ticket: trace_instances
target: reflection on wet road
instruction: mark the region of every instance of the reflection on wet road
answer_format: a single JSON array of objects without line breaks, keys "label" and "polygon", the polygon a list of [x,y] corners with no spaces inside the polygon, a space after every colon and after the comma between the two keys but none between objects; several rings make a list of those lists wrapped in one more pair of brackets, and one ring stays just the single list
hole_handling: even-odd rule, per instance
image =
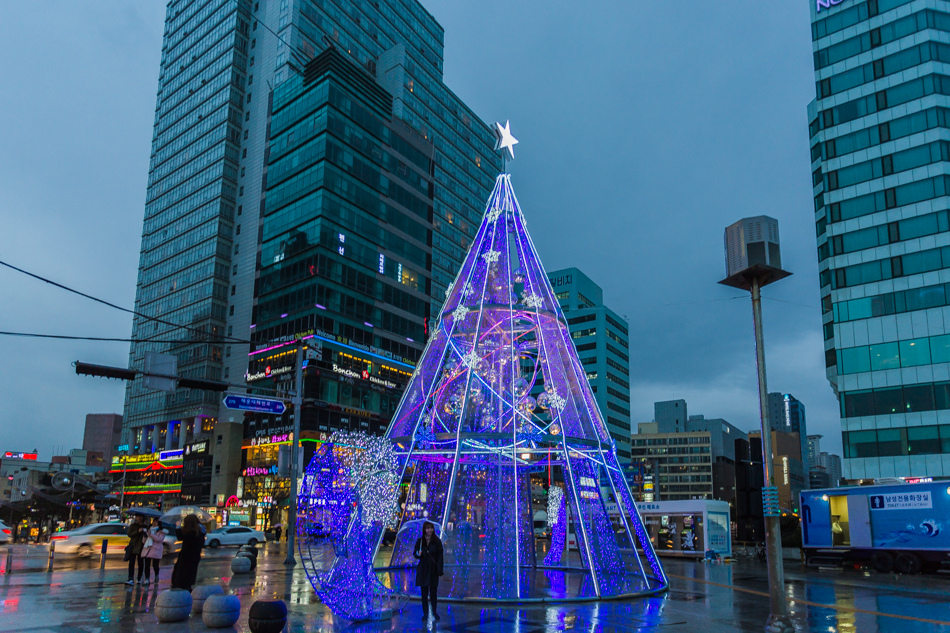
[{"label": "reflection on wet road", "polygon": [[[228,565],[235,550],[206,550],[199,573],[199,583],[217,583],[242,599],[242,617],[234,630],[247,631],[247,611],[256,599],[284,599],[290,610],[289,632],[342,630],[360,632],[446,630],[480,633],[508,631],[535,633],[554,631],[600,632],[669,631],[704,633],[762,631],[768,614],[767,583],[764,566],[751,562],[728,565],[706,565],[687,561],[664,560],[672,584],[669,594],[641,600],[575,604],[507,607],[468,603],[440,604],[442,619],[437,625],[421,621],[419,602],[411,602],[388,623],[352,624],[334,618],[316,598],[300,565],[288,571],[283,565],[284,548],[269,544],[261,553],[257,570],[249,575],[232,576]],[[164,559],[158,587],[124,586],[126,564],[118,557],[108,560],[105,571],[100,571],[98,557],[85,560],[56,560],[53,573],[46,573],[46,550],[39,548],[17,546],[12,574],[6,573],[5,556],[0,556],[0,632],[58,633],[151,631],[156,623],[153,610],[158,593],[168,587],[173,559]],[[950,580],[937,576],[901,576],[853,571],[820,572],[786,564],[786,592],[792,619],[798,631],[857,633],[950,633]],[[174,633],[206,630],[199,618],[162,626],[160,631]]]}]

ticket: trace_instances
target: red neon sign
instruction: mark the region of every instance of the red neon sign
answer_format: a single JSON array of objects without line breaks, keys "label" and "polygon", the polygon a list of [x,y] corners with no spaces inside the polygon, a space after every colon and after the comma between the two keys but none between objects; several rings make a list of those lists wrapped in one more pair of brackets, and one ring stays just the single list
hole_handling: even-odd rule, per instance
[{"label": "red neon sign", "polygon": [[34,460],[34,461],[38,459],[38,453],[10,452],[8,451],[4,453],[3,457],[6,458],[22,459],[29,460]]}]

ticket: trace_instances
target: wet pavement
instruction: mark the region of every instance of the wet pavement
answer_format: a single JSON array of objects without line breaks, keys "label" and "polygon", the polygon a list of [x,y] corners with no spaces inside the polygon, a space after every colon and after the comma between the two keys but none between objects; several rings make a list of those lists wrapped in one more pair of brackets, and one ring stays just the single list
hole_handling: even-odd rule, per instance
[{"label": "wet pavement", "polygon": [[[249,575],[231,576],[229,565],[235,549],[206,550],[199,572],[199,584],[217,583],[242,599],[242,617],[231,631],[247,631],[247,609],[257,599],[284,599],[291,616],[286,631],[341,631],[364,632],[442,630],[481,633],[508,631],[538,633],[549,631],[608,632],[657,631],[704,633],[762,631],[768,615],[767,582],[764,565],[749,561],[718,565],[663,559],[672,587],[666,595],[638,600],[516,608],[464,603],[440,604],[441,622],[422,623],[419,602],[411,602],[390,621],[354,625],[335,618],[316,598],[300,565],[288,572],[282,563],[286,547],[270,544],[260,552],[258,569]],[[39,546],[15,546],[13,573],[6,573],[6,548],[0,549],[0,632],[67,633],[158,631],[173,633],[208,630],[199,618],[176,624],[158,624],[152,610],[158,593],[168,587],[173,559],[165,559],[159,585],[127,587],[125,565],[119,557],[107,559],[106,569],[100,571],[98,558],[54,560],[54,572],[46,573],[47,551]],[[798,631],[861,633],[950,633],[950,578],[939,576],[898,576],[851,570],[821,572],[786,563],[786,591],[792,623]]]}]

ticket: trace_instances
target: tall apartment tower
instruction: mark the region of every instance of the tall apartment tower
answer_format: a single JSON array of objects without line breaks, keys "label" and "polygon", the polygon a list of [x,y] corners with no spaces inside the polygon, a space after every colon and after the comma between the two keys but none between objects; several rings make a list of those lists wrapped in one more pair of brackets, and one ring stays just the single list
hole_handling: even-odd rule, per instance
[{"label": "tall apartment tower", "polygon": [[[135,317],[133,331],[130,365],[141,369],[147,350],[177,355],[179,375],[244,384],[254,332],[255,288],[260,282],[270,128],[274,89],[292,77],[301,77],[308,62],[330,47],[345,56],[387,92],[393,118],[434,148],[426,224],[431,222],[431,274],[426,287],[431,313],[437,311],[478,226],[487,194],[501,165],[490,129],[442,82],[443,29],[417,0],[384,0],[358,3],[330,0],[170,0],[167,10],[136,301],[137,312],[162,321]],[[244,417],[221,407],[219,394],[185,390],[171,392],[149,391],[137,380],[127,388],[124,434],[144,451],[182,447],[191,440],[211,437],[215,447],[212,495],[233,494],[239,463],[241,430],[215,429],[218,422],[240,425]],[[426,319],[419,315],[417,327],[426,328]],[[238,445],[217,449],[235,438]]]},{"label": "tall apartment tower", "polygon": [[629,462],[632,430],[630,414],[629,355],[629,325],[625,319],[603,304],[603,290],[582,272],[575,268],[547,272],[560,306],[567,318],[570,331],[593,391],[612,437],[617,445],[617,451],[621,461]]},{"label": "tall apartment tower", "polygon": [[817,98],[808,107],[827,376],[840,401],[844,452],[843,477],[853,480],[882,477],[950,475],[950,325],[950,100],[950,4],[941,0],[817,0],[810,5]]}]

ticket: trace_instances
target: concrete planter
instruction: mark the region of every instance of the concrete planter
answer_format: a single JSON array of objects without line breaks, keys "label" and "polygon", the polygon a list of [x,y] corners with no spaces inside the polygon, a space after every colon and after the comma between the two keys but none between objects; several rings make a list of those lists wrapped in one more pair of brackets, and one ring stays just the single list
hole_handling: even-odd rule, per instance
[{"label": "concrete planter", "polygon": [[241,556],[237,556],[231,561],[230,568],[233,574],[246,574],[250,572],[252,567],[252,561],[250,557]]},{"label": "concrete planter", "polygon": [[193,600],[192,613],[197,614],[201,614],[205,600],[212,595],[217,595],[225,593],[223,589],[220,585],[201,585],[196,587],[192,590],[191,595]]},{"label": "concrete planter", "polygon": [[188,618],[192,608],[193,600],[190,593],[182,589],[172,589],[161,592],[157,597],[154,609],[154,613],[160,622],[177,622],[185,620]]},{"label": "concrete planter", "polygon": [[248,625],[251,633],[280,633],[283,629],[287,621],[288,611],[286,605],[283,601],[278,600],[276,601],[257,601],[252,604],[248,618]]},{"label": "concrete planter", "polygon": [[237,596],[219,594],[210,596],[205,600],[202,611],[202,619],[205,625],[209,628],[224,628],[233,626],[238,620],[240,616],[241,605],[240,600]]}]

